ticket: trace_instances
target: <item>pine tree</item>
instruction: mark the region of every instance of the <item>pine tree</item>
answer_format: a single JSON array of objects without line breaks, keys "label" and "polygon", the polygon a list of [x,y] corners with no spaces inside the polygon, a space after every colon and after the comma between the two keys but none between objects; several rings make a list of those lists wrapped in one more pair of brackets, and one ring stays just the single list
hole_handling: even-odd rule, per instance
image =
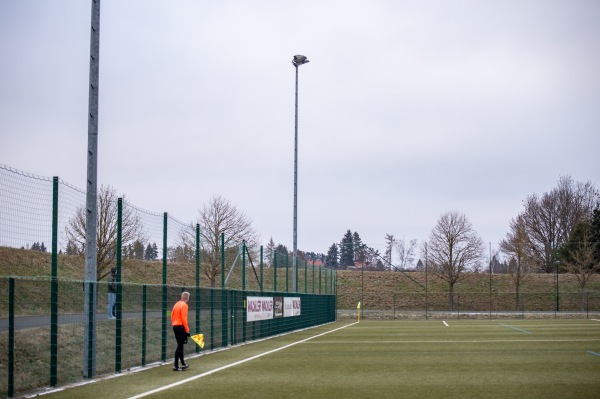
[{"label": "pine tree", "polygon": [[73,241],[69,241],[67,244],[66,250],[66,254],[69,255],[78,255],[79,253],[79,251],[76,245]]},{"label": "pine tree", "polygon": [[354,253],[353,236],[351,231],[348,229],[342,240],[340,244],[340,260],[339,265],[340,269],[346,269],[350,266],[354,266]]},{"label": "pine tree", "polygon": [[133,245],[133,258],[138,259],[143,259],[144,255],[144,248],[143,243],[138,240],[136,240]]},{"label": "pine tree", "polygon": [[358,233],[359,232],[354,232],[353,235],[353,240],[354,258],[355,266],[358,261],[360,263],[361,267],[364,267],[364,264],[366,260],[366,247],[363,243]]},{"label": "pine tree", "polygon": [[145,261],[146,260],[152,260],[152,253],[153,253],[151,244],[149,243],[146,248],[144,256]]},{"label": "pine tree", "polygon": [[424,271],[425,269],[424,263],[423,263],[421,259],[419,259],[416,266],[416,270],[419,271]]},{"label": "pine tree", "polygon": [[325,266],[330,268],[337,269],[338,269],[339,266],[338,261],[338,248],[337,244],[334,243],[329,249],[327,255],[325,259]]}]

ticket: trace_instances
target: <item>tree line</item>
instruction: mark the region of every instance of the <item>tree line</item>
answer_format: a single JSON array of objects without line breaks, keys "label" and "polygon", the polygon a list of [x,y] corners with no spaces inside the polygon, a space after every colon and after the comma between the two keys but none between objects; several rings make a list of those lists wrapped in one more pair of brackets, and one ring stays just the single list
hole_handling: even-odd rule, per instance
[{"label": "tree line", "polygon": [[[569,177],[561,177],[556,188],[542,195],[532,194],[525,199],[522,211],[510,221],[508,234],[499,244],[499,250],[489,261],[488,270],[504,271],[512,275],[516,286],[520,286],[530,272],[569,272],[577,275],[583,290],[590,276],[600,270],[600,216],[598,192],[592,183],[577,182]],[[363,242],[358,232],[346,231],[339,243],[332,244],[326,254],[298,250],[299,261],[321,261],[323,266],[336,269],[363,268],[367,270],[422,270],[427,268],[448,282],[450,293],[464,271],[481,271],[485,269],[485,246],[466,215],[456,210],[441,215],[426,241],[417,246],[417,240],[396,239],[393,234],[384,234],[385,250],[383,254]],[[221,234],[225,235],[225,245],[227,256],[235,256],[241,243],[245,242],[252,259],[258,259],[259,237],[248,218],[225,198],[215,196],[200,209],[196,223],[191,223],[180,231],[176,244],[166,250],[168,261],[193,262],[195,258],[195,224],[200,225],[202,271],[214,285],[221,270]],[[117,195],[112,187],[101,186],[98,198],[97,279],[101,279],[107,276],[115,261],[117,226]],[[156,243],[149,242],[140,218],[134,207],[124,206],[122,225],[123,259],[157,260],[159,253]],[[82,206],[66,226],[67,254],[83,254],[85,246],[85,211]],[[264,249],[265,266],[272,266],[275,254],[283,260],[277,266],[291,265],[291,253],[285,245],[277,243],[271,238]],[[35,243],[31,249],[46,250],[43,244]]]},{"label": "tree line", "polygon": [[[484,267],[486,249],[483,241],[466,215],[456,210],[442,214],[426,240],[419,247],[416,240],[397,239],[391,234],[385,234],[385,251],[383,255],[363,244],[358,233],[347,230],[339,244],[332,244],[326,257],[326,265],[337,269],[360,268],[371,270],[429,270],[448,284],[450,308],[453,308],[453,295],[454,287],[467,271],[481,272],[487,269],[490,273],[504,272],[511,275],[516,291],[517,305],[519,300],[519,293],[524,281],[533,273],[573,273],[578,280],[583,300],[586,286],[592,276],[600,271],[600,194],[591,182],[578,182],[567,176],[559,179],[557,187],[541,195],[533,194],[524,199],[522,211],[510,221],[508,234],[498,244],[499,250],[490,256],[488,266]],[[418,250],[421,256],[414,265]]]}]

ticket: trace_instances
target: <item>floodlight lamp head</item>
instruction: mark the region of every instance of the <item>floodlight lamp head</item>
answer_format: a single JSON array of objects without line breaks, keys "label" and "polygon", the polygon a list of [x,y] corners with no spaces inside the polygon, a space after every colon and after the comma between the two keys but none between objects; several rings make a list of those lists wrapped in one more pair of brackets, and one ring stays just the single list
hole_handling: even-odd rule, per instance
[{"label": "floodlight lamp head", "polygon": [[309,61],[306,56],[302,55],[295,55],[292,62],[295,67],[302,65],[309,62]]}]

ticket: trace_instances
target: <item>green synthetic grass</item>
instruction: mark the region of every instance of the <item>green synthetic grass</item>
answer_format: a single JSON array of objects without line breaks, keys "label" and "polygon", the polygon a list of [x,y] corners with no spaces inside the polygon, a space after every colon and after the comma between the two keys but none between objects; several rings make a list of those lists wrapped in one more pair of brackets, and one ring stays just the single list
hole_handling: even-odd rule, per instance
[{"label": "green synthetic grass", "polygon": [[184,372],[173,372],[170,364],[50,394],[48,398],[78,398],[95,397],[126,398],[174,383],[312,337],[308,340],[154,394],[150,398],[296,398],[548,398],[595,398],[600,391],[600,320],[453,320],[437,321],[386,321],[340,322],[189,359],[190,369]]}]

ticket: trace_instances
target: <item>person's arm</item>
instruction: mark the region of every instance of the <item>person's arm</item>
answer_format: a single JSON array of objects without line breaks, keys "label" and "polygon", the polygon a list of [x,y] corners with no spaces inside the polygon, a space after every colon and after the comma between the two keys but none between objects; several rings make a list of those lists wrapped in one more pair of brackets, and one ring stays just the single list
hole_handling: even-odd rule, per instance
[{"label": "person's arm", "polygon": [[189,336],[189,332],[188,319],[188,307],[187,303],[184,303],[182,311],[182,319],[185,330],[188,334]]}]

